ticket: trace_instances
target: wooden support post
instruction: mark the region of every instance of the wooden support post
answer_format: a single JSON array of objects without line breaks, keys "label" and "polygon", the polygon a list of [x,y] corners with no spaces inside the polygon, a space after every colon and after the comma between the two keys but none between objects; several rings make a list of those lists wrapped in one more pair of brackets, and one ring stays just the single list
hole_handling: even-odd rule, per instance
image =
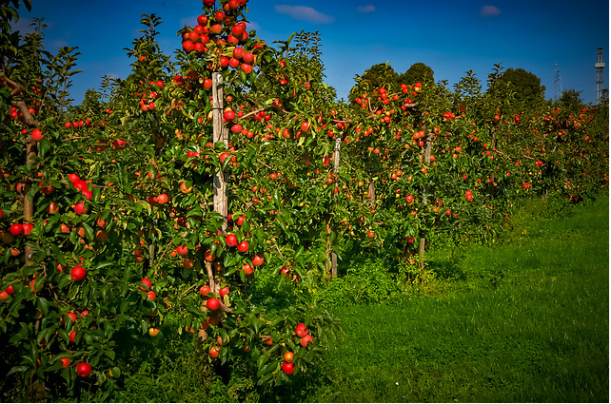
[{"label": "wooden support post", "polygon": [[[340,158],[341,138],[338,136],[336,139],[334,151],[334,163],[335,183],[335,187],[339,189],[338,176],[339,172]],[[332,278],[337,277],[337,255],[334,251],[331,256],[331,272]],[[334,192],[334,201],[337,196]]]},{"label": "wooden support post", "polygon": [[[420,263],[420,269],[421,275],[424,271],[424,259],[425,251],[426,237],[425,233],[421,230],[420,235],[419,257]],[[431,135],[432,134],[428,133],[425,140],[424,159],[424,164],[428,170],[430,164],[431,146]],[[423,189],[422,203],[425,208],[428,204],[428,194],[429,190],[427,185]]]},{"label": "wooden support post", "polygon": [[[223,102],[222,75],[215,71],[212,75],[213,131],[213,143],[221,142],[228,147],[229,139],[229,134],[223,125],[224,104]],[[228,224],[228,204],[227,191],[226,174],[221,167],[215,174],[213,181],[213,208],[215,212],[219,212],[223,217],[222,231],[226,231]],[[219,285],[214,282],[214,271],[210,262],[206,262],[206,268],[210,288],[213,293],[217,294]]]},{"label": "wooden support post", "polygon": [[[229,139],[228,131],[223,128],[223,90],[221,85],[222,81],[222,75],[216,71],[212,76],[213,110],[213,143],[222,142],[228,147]],[[227,193],[226,173],[220,168],[215,175],[213,188],[214,196],[214,211],[221,213],[223,220],[222,230],[225,231],[227,227],[228,206]]]}]

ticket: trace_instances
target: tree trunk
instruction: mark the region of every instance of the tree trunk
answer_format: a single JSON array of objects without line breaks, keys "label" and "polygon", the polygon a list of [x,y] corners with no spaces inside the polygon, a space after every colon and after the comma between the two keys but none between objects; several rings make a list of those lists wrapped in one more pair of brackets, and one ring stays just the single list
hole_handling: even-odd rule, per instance
[{"label": "tree trunk", "polygon": [[368,193],[369,191],[369,197],[370,207],[374,208],[375,206],[375,183],[373,177],[369,182]]}]

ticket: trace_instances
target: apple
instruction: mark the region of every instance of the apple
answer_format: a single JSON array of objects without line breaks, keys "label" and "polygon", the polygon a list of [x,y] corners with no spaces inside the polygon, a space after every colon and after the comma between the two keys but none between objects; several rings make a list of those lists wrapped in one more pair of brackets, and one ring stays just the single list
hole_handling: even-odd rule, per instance
[{"label": "apple", "polygon": [[40,129],[36,128],[32,131],[32,139],[37,142],[39,142],[44,139],[44,137],[41,132]]},{"label": "apple", "polygon": [[76,368],[78,376],[85,378],[89,376],[92,370],[92,366],[87,363],[79,363]]},{"label": "apple", "polygon": [[226,237],[226,244],[231,247],[233,247],[237,245],[237,237],[233,234],[228,234]]},{"label": "apple", "polygon": [[225,295],[229,294],[230,291],[229,287],[225,287],[219,290],[219,292],[221,297],[224,297]]},{"label": "apple", "polygon": [[188,252],[188,248],[185,246],[179,246],[176,248],[176,252],[180,255],[186,255]]},{"label": "apple", "polygon": [[147,298],[154,301],[156,299],[156,295],[155,292],[151,291],[147,292]]},{"label": "apple", "polygon": [[209,262],[211,262],[215,260],[216,258],[216,254],[211,252],[210,250],[206,250],[204,253],[204,259]]},{"label": "apple", "polygon": [[242,35],[243,35],[245,29],[243,25],[241,24],[237,24],[232,27],[231,31],[234,36],[238,38]]},{"label": "apple", "polygon": [[214,298],[211,298],[207,300],[206,305],[208,309],[212,310],[216,310],[220,307],[220,303],[218,299]]},{"label": "apple", "polygon": [[301,338],[306,336],[309,332],[308,328],[306,327],[304,323],[301,323],[297,325],[296,330],[296,335]]},{"label": "apple", "polygon": [[225,152],[220,155],[219,159],[222,165],[223,162],[224,164],[224,162],[227,158],[228,156],[229,158],[230,154],[229,152]]},{"label": "apple", "polygon": [[246,219],[246,217],[244,216],[240,216],[237,221],[237,224],[241,227]]},{"label": "apple", "polygon": [[236,59],[242,59],[242,58],[244,54],[244,49],[240,47],[235,47],[233,51],[233,57]]},{"label": "apple", "polygon": [[76,214],[81,215],[86,213],[87,212],[84,202],[79,202],[74,206],[74,210]]},{"label": "apple", "polygon": [[145,278],[143,278],[140,282],[145,285],[146,285],[146,287],[140,286],[140,289],[143,291],[150,290],[152,286],[152,285],[151,281]]},{"label": "apple", "polygon": [[191,193],[193,188],[191,183],[187,182],[181,182],[180,187],[180,191],[185,194]]},{"label": "apple", "polygon": [[242,63],[240,67],[246,74],[250,74],[251,73],[253,69],[252,65],[246,63]]},{"label": "apple", "polygon": [[289,375],[293,373],[295,369],[295,364],[290,362],[286,362],[288,363],[283,363],[282,367],[282,371],[286,374]]},{"label": "apple", "polygon": [[241,241],[237,246],[238,251],[241,252],[247,252],[249,249],[249,245],[248,241]]},{"label": "apple", "polygon": [[191,40],[187,40],[183,42],[182,47],[183,45],[183,50],[187,52],[190,52],[194,50],[194,44]]},{"label": "apple", "polygon": [[210,287],[207,285],[203,285],[205,286],[200,287],[199,291],[201,295],[206,296],[209,294],[210,294]]},{"label": "apple", "polygon": [[217,358],[219,355],[219,348],[217,347],[211,347],[209,352],[209,356],[213,358]]},{"label": "apple", "polygon": [[71,312],[69,312],[65,314],[67,315],[66,316],[70,318],[74,324],[76,322],[76,318],[77,318],[75,313]]},{"label": "apple", "polygon": [[9,231],[13,236],[17,236],[23,233],[24,229],[22,224],[14,224],[10,226]]},{"label": "apple", "polygon": [[8,299],[9,295],[6,290],[1,292],[0,293],[0,300],[3,300]]},{"label": "apple", "polygon": [[63,368],[66,368],[70,366],[70,359],[68,358],[61,358],[60,361],[62,362],[63,366]]},{"label": "apple", "polygon": [[253,273],[253,269],[251,265],[247,263],[242,266],[242,269],[246,275],[249,275]]},{"label": "apple", "polygon": [[81,266],[75,266],[71,271],[70,275],[72,280],[75,281],[81,281],[85,278],[86,274],[86,273],[85,269]]},{"label": "apple", "polygon": [[5,291],[6,292],[10,295],[13,295],[14,294],[14,290],[13,285],[8,285],[10,286],[6,288]]},{"label": "apple", "polygon": [[149,328],[148,332],[151,337],[156,337],[159,333],[159,329],[157,328],[152,327],[150,328]]},{"label": "apple", "polygon": [[264,263],[264,259],[262,255],[258,254],[257,254],[253,257],[252,261],[254,266],[259,266],[263,264]]},{"label": "apple", "polygon": [[126,141],[118,139],[114,140],[113,139],[112,148],[114,150],[120,150],[124,149],[126,145]]},{"label": "apple", "polygon": [[292,352],[289,351],[284,354],[283,358],[285,362],[289,363],[293,361],[294,356],[293,352]]},{"label": "apple", "polygon": [[169,198],[167,194],[163,193],[164,194],[160,194],[157,198],[157,203],[161,205],[162,205],[168,202],[169,200]]},{"label": "apple", "polygon": [[252,65],[254,62],[254,55],[250,52],[244,52],[243,56],[242,57],[243,62],[249,65]]},{"label": "apple", "polygon": [[312,335],[307,335],[303,337],[302,337],[300,341],[300,343],[303,347],[307,347],[308,343],[314,342],[311,336]]}]

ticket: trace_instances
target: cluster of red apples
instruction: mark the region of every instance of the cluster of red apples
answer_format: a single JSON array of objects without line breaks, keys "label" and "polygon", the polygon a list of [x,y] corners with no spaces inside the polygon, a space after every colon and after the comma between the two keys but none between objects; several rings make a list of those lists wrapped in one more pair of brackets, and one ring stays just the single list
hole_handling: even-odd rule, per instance
[{"label": "cluster of red apples", "polygon": [[182,48],[188,53],[194,53],[209,60],[208,67],[211,71],[223,70],[228,68],[241,69],[247,74],[251,72],[256,61],[256,52],[262,49],[262,44],[255,44],[250,51],[239,45],[246,45],[249,37],[245,20],[240,20],[241,14],[240,10],[245,6],[247,0],[231,0],[223,4],[214,12],[215,0],[203,0],[203,4],[210,13],[200,15],[197,19],[198,24],[191,28],[187,26],[182,35]]}]

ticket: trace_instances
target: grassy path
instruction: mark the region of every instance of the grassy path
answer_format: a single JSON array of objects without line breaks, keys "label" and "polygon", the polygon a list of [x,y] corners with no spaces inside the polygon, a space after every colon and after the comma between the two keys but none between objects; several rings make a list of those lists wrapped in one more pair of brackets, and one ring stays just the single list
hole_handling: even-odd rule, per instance
[{"label": "grassy path", "polygon": [[609,402],[609,227],[608,198],[577,209],[574,215],[561,220],[538,221],[517,232],[510,244],[494,247],[472,247],[464,251],[460,260],[453,263],[465,277],[464,285],[475,282],[478,286],[433,297],[405,297],[390,304],[348,307],[336,311],[342,319],[346,337],[342,347],[329,356],[324,373],[309,400],[319,402]]}]

